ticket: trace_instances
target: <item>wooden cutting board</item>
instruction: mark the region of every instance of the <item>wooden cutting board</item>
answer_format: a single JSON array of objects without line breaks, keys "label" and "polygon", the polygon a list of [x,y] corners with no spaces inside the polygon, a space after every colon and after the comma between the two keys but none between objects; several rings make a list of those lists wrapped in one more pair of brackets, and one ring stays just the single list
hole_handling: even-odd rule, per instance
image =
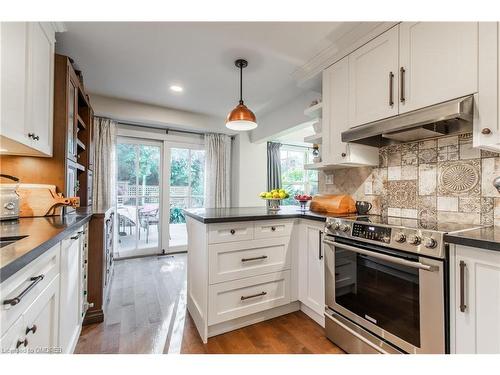
[{"label": "wooden cutting board", "polygon": [[76,207],[79,206],[79,197],[74,197],[64,198],[61,193],[57,193],[55,185],[35,184],[19,184],[17,190],[20,200],[19,208],[20,207],[19,217],[33,217],[59,215],[61,212],[61,207],[65,205]]}]

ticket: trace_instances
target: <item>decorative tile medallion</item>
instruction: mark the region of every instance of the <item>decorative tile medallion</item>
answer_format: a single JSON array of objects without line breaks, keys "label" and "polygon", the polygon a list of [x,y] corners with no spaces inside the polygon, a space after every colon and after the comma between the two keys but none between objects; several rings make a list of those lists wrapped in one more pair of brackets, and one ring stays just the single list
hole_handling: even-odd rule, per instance
[{"label": "decorative tile medallion", "polygon": [[480,159],[471,160],[456,162],[443,162],[438,165],[438,194],[442,196],[479,196],[481,191],[480,186]]},{"label": "decorative tile medallion", "polygon": [[388,187],[388,191],[389,203],[391,207],[404,208],[416,208],[417,206],[416,202],[417,192],[417,185],[416,180],[403,180],[399,181],[388,181],[387,185]]},{"label": "decorative tile medallion", "polygon": [[437,161],[437,152],[436,148],[431,148],[427,149],[423,149],[419,151],[418,155],[419,163],[422,164],[436,163]]}]

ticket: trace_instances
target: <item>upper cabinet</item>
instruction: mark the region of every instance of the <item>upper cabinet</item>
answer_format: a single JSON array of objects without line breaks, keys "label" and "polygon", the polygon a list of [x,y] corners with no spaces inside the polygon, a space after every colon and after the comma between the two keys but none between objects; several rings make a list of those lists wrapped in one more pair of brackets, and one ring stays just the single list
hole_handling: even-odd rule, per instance
[{"label": "upper cabinet", "polygon": [[398,78],[398,27],[396,26],[358,49],[348,56],[349,64],[349,88],[348,92],[349,102],[349,123],[351,127],[398,114],[397,96]]},{"label": "upper cabinet", "polygon": [[474,22],[404,22],[399,25],[399,98],[399,113],[407,112],[452,99],[472,94],[478,91],[477,85],[478,61],[478,23]]},{"label": "upper cabinet", "polygon": [[352,127],[411,111],[460,97],[476,93],[478,89],[478,23],[468,22],[403,22],[364,45],[349,55],[349,125]]},{"label": "upper cabinet", "polygon": [[54,51],[55,45],[55,31],[51,23],[37,22],[30,23],[22,22],[9,23],[4,21],[0,26],[1,72],[0,80],[1,92],[1,130],[0,139],[2,146],[1,154],[12,154],[38,156],[52,156],[53,120]]},{"label": "upper cabinet", "polygon": [[378,149],[373,147],[342,142],[341,137],[341,133],[349,128],[348,117],[349,119],[349,99],[347,94],[349,91],[349,59],[345,57],[325,70],[323,73],[323,81],[322,85],[323,89],[323,159],[330,165],[338,166],[373,165],[378,165]]}]

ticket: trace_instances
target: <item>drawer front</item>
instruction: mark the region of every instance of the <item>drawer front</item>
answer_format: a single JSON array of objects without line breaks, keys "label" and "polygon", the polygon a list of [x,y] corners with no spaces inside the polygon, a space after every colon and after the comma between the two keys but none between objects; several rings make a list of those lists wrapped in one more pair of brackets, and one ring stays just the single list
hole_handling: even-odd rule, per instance
[{"label": "drawer front", "polygon": [[254,238],[254,222],[234,222],[236,223],[213,224],[209,224],[209,244],[216,243],[232,242],[237,241],[250,240]]},{"label": "drawer front", "polygon": [[[33,261],[28,265],[9,278],[0,285],[0,324],[1,330],[0,334],[3,334],[25,311],[40,294],[59,273],[60,251],[60,243]],[[15,298],[22,296],[17,304],[4,304],[4,301]],[[28,287],[32,287],[23,296],[22,294]],[[42,274],[44,278],[39,278]]]},{"label": "drawer front", "polygon": [[290,269],[290,265],[291,255],[289,249],[289,238],[274,238],[272,239],[264,239],[209,245],[209,280],[210,284],[234,280]]},{"label": "drawer front", "polygon": [[263,238],[286,237],[290,237],[293,226],[293,221],[277,220],[273,220],[271,221],[261,221],[255,222],[255,226],[254,230],[256,239]]},{"label": "drawer front", "polygon": [[290,271],[282,271],[284,272],[273,273],[209,286],[209,295],[208,324],[212,325],[269,309],[290,303]]},{"label": "drawer front", "polygon": [[23,317],[19,317],[4,334],[0,337],[0,346],[2,354],[8,354],[21,352],[26,349],[24,343],[25,335],[25,326],[24,322]]}]

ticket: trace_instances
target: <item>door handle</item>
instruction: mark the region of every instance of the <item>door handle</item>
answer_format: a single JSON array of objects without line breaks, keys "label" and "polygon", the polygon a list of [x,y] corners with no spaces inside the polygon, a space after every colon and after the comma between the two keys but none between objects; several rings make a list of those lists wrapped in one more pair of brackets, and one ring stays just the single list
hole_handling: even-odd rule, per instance
[{"label": "door handle", "polygon": [[401,67],[400,70],[400,91],[401,91],[400,95],[400,99],[401,103],[405,103],[405,74],[406,72],[404,67]]},{"label": "door handle", "polygon": [[394,79],[394,75],[392,71],[389,74],[389,106],[392,107],[393,107],[394,103],[394,99],[393,92],[394,91],[393,87]]},{"label": "door handle", "polygon": [[459,307],[461,312],[465,312],[467,308],[467,306],[465,302],[465,278],[466,264],[462,259],[459,263],[460,272],[459,279],[459,284],[460,292],[459,290],[460,296],[460,307]]}]

